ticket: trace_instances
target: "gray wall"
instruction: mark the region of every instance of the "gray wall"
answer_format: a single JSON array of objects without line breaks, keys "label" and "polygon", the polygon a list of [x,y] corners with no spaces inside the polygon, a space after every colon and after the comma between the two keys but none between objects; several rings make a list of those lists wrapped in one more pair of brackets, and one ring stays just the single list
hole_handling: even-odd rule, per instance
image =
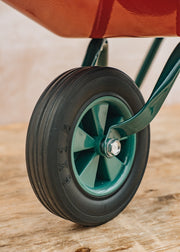
[{"label": "gray wall", "polygon": [[[80,66],[89,41],[89,39],[70,39],[58,37],[8,6],[1,2],[0,5],[0,91],[0,124],[4,124],[14,122],[21,122],[28,121],[36,102],[41,93],[51,80],[64,71],[74,67]],[[109,61],[109,65],[118,68],[122,70],[134,78],[140,65],[145,53],[152,41],[152,38],[141,39],[137,38],[115,38],[109,40],[110,46]],[[179,40],[179,38],[167,38],[164,42],[146,79],[142,91],[146,99],[150,93],[167,58],[173,48]],[[180,103],[180,78],[178,78],[173,89],[167,99],[166,104]]]}]

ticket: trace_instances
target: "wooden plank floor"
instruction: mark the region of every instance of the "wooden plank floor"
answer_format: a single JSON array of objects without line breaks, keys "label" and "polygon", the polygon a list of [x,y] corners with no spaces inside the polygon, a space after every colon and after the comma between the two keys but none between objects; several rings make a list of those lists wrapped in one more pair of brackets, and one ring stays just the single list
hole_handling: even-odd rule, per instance
[{"label": "wooden plank floor", "polygon": [[146,172],[140,187],[135,197],[129,205],[118,217],[106,224],[95,228],[85,228],[52,215],[38,202],[30,186],[26,171],[24,157],[24,146],[26,130],[26,125],[9,125],[0,127],[0,251],[47,251],[90,252],[145,251],[180,251],[180,142],[180,106],[174,106],[172,107],[164,107],[156,119],[152,122],[151,148],[149,161]]}]

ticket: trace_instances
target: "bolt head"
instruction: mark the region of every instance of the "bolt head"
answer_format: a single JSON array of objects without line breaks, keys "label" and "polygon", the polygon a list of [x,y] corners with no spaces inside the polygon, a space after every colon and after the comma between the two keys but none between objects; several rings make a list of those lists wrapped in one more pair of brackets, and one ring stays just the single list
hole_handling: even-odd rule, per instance
[{"label": "bolt head", "polygon": [[101,144],[101,153],[103,153],[106,157],[110,158],[114,156],[116,156],[120,153],[121,149],[121,144],[119,140],[117,139],[109,138],[111,139],[106,140],[108,141],[103,141]]},{"label": "bolt head", "polygon": [[112,155],[116,156],[120,153],[121,147],[121,145],[119,141],[118,140],[114,140],[110,143],[109,147],[110,145],[110,151]]},{"label": "bolt head", "polygon": [[120,153],[121,149],[121,145],[119,140],[115,139],[107,139],[109,140],[105,143],[104,144],[104,152],[106,156],[106,157],[110,158],[111,157],[116,156]]}]

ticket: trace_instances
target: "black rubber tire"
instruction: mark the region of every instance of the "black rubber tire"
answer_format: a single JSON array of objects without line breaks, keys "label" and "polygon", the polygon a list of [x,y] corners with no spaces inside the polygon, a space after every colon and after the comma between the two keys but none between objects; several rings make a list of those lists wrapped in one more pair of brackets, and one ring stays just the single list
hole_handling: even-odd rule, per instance
[{"label": "black rubber tire", "polygon": [[131,79],[125,74],[117,69],[104,67],[87,67],[85,68],[79,68],[68,71],[51,83],[41,96],[32,114],[28,130],[26,145],[26,156],[27,168],[30,181],[36,195],[43,205],[51,212],[62,217],[83,225],[92,226],[102,224],[110,220],[120,213],[127,205],[130,201],[135,193],[142,179],[146,166],[149,152],[150,134],[149,126],[140,132],[136,134],[136,151],[134,161],[129,175],[124,184],[113,194],[105,197],[97,197],[87,194],[78,184],[73,172],[70,151],[73,132],[77,121],[86,106],[95,99],[102,96],[110,94],[124,100],[132,110],[132,113],[137,113],[145,103],[139,90]]}]

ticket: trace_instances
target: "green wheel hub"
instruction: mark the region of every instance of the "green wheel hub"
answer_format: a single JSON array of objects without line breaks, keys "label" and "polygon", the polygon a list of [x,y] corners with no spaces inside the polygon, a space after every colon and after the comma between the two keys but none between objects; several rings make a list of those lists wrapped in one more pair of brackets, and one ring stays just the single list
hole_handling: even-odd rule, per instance
[{"label": "green wheel hub", "polygon": [[[93,196],[97,196],[101,197],[110,195],[120,188],[128,177],[132,167],[136,149],[136,135],[132,135],[122,140],[120,144],[121,144],[120,152],[115,155],[106,155],[104,148],[108,146],[104,141],[109,128],[112,125],[117,124],[127,119],[133,115],[125,101],[114,96],[104,96],[94,100],[88,105],[85,108],[79,117],[75,126],[72,139],[71,148],[71,154],[72,166],[74,174],[78,183],[85,192]],[[114,131],[110,137],[115,140],[119,138],[118,132]]]}]

